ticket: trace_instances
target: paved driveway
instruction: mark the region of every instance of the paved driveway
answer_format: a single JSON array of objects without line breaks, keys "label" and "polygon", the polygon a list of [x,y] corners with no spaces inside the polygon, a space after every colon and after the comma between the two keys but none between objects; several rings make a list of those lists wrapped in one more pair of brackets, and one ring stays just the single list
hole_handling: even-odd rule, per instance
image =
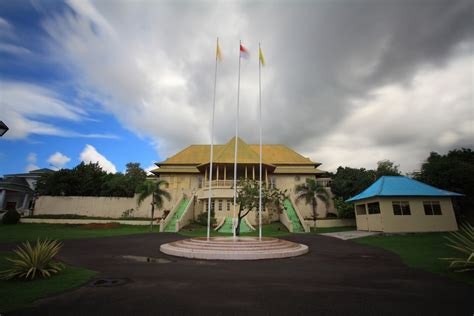
[{"label": "paved driveway", "polygon": [[[186,315],[190,314],[225,315],[342,315],[474,315],[474,287],[405,266],[396,255],[385,251],[334,238],[314,235],[295,235],[287,239],[307,244],[310,248],[310,254],[295,258],[264,261],[230,262],[187,260],[167,256],[158,252],[160,244],[184,237],[174,234],[143,234],[139,235],[66,241],[60,258],[68,263],[100,271],[100,276],[128,278],[133,282],[121,286],[108,288],[83,287],[50,298],[38,301],[34,309],[17,312],[18,315]],[[157,263],[137,262],[121,257],[125,256],[150,256],[173,260],[169,263]]]}]

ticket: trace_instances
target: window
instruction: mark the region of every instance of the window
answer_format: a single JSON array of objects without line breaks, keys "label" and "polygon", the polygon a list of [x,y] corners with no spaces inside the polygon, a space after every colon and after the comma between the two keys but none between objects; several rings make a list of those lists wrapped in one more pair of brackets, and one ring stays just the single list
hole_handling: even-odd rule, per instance
[{"label": "window", "polygon": [[366,213],[366,208],[365,204],[360,204],[362,205],[356,205],[356,214],[359,215],[365,215]]},{"label": "window", "polygon": [[218,200],[218,210],[221,211],[223,210],[223,200]]},{"label": "window", "polygon": [[295,176],[295,181],[298,182],[300,181],[300,176]]},{"label": "window", "polygon": [[393,201],[392,203],[393,211],[394,215],[411,215],[411,211],[410,209],[409,202],[407,201]]},{"label": "window", "polygon": [[230,211],[231,209],[231,201],[232,200],[228,199],[226,205],[227,203],[227,211]]},{"label": "window", "polygon": [[274,176],[271,176],[270,179],[270,188],[272,188],[272,189],[276,187],[276,180]]},{"label": "window", "polygon": [[374,202],[372,203],[368,203],[367,205],[369,215],[370,214],[380,214],[380,209],[379,202]]},{"label": "window", "polygon": [[423,203],[425,214],[426,215],[442,215],[442,213],[439,201],[424,201]]},{"label": "window", "polygon": [[[204,205],[204,210],[202,211],[206,212],[208,211],[209,205],[208,201],[206,198]],[[216,203],[215,201],[211,201],[211,213],[214,209],[214,203]]]}]

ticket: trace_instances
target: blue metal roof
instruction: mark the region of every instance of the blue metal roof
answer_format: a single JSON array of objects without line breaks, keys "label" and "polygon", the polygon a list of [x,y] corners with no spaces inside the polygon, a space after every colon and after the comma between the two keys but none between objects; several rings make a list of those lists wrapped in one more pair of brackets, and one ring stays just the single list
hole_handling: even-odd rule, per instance
[{"label": "blue metal roof", "polygon": [[404,176],[383,176],[365,190],[359,194],[345,201],[348,202],[352,202],[364,199],[380,196],[426,196],[447,197],[464,196],[461,194],[440,189]]}]

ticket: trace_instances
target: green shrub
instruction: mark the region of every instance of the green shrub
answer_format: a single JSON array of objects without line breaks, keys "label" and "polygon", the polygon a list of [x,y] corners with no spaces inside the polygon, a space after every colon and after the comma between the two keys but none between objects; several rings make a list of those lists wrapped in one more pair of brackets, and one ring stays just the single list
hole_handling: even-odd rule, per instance
[{"label": "green shrub", "polygon": [[348,203],[345,202],[343,198],[339,197],[335,197],[337,198],[334,198],[334,205],[338,213],[339,218],[355,218],[355,213],[352,204]]},{"label": "green shrub", "polygon": [[16,210],[8,210],[4,215],[2,218],[2,223],[5,224],[17,224],[19,221],[21,216],[20,215]]},{"label": "green shrub", "polygon": [[460,226],[460,231],[450,233],[449,236],[444,237],[451,243],[446,245],[464,254],[464,257],[448,258],[441,258],[442,260],[446,260],[450,262],[450,268],[458,272],[474,271],[474,227],[467,223],[465,223]]},{"label": "green shrub", "polygon": [[38,239],[35,246],[33,248],[28,241],[24,243],[15,250],[16,258],[5,258],[13,264],[11,268],[0,272],[0,278],[5,280],[17,278],[22,279],[29,279],[31,280],[40,277],[47,278],[59,272],[66,267],[61,263],[53,260],[63,245],[55,240],[47,240],[41,241]]},{"label": "green shrub", "polygon": [[[196,221],[199,224],[203,226],[207,226],[208,220],[208,213],[207,211],[198,215]],[[215,213],[213,207],[211,210],[211,226],[214,226],[216,223]]]}]

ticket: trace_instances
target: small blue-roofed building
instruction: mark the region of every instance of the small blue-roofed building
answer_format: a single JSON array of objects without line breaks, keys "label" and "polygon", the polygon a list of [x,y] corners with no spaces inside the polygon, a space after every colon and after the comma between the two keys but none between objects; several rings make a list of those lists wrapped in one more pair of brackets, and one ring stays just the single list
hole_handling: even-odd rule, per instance
[{"label": "small blue-roofed building", "polygon": [[461,194],[440,189],[404,176],[383,176],[362,192],[346,201],[354,204],[356,217],[357,229],[367,231],[378,231],[394,233],[403,232],[430,232],[453,231],[458,229],[451,198],[464,196]]}]

